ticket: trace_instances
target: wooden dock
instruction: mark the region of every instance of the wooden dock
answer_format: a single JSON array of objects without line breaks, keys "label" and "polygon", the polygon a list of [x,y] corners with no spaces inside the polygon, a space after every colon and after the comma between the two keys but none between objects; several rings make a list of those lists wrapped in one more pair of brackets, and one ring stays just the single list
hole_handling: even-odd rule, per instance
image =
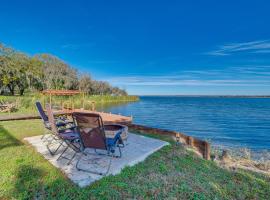
[{"label": "wooden dock", "polygon": [[[54,114],[57,115],[70,115],[74,112],[99,113],[102,118],[105,124],[108,123],[123,123],[127,124],[132,123],[132,117],[130,117],[119,115],[109,113],[92,111],[83,110],[79,109],[74,109],[76,110],[63,110],[55,111]],[[0,122],[3,121],[7,121],[26,120],[37,119],[41,119],[39,115],[37,114],[9,114],[5,115],[0,115]]]}]

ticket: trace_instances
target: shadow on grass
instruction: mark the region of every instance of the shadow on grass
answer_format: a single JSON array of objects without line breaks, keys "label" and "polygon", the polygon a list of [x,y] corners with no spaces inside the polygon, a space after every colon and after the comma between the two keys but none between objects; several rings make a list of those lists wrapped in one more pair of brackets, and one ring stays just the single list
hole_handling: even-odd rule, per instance
[{"label": "shadow on grass", "polygon": [[42,167],[36,166],[32,164],[24,164],[19,166],[18,167],[15,174],[16,178],[14,182],[14,187],[13,192],[10,196],[16,199],[89,199],[84,195],[86,195],[85,191],[74,184],[63,176],[57,177],[51,177],[51,180],[48,176],[48,171]]},{"label": "shadow on grass", "polygon": [[17,198],[20,199],[39,199],[39,197],[43,195],[42,194],[43,188],[40,187],[42,187],[41,180],[42,176],[44,173],[42,170],[35,167],[31,165],[20,165],[18,169],[16,175],[16,181],[13,186],[15,186],[13,195]]},{"label": "shadow on grass", "polygon": [[16,138],[2,126],[0,124],[0,150],[6,148],[6,147],[17,146],[22,145],[22,142]]}]

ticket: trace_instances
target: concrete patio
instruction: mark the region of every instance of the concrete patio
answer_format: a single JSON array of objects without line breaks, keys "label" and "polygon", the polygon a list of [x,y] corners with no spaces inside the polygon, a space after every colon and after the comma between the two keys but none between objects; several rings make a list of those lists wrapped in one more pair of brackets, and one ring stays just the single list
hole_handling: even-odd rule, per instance
[{"label": "concrete patio", "polygon": [[[113,158],[110,170],[107,175],[115,175],[121,172],[122,169],[127,166],[132,166],[142,161],[150,155],[164,146],[168,145],[168,143],[160,140],[147,137],[131,133],[130,132],[126,146],[122,150],[122,158]],[[25,138],[26,142],[27,141],[52,164],[66,174],[68,178],[80,187],[84,187],[89,185],[95,181],[100,179],[104,176],[93,174],[87,172],[79,171],[76,169],[75,165],[79,157],[79,155],[75,157],[75,158],[70,165],[65,164],[68,162],[66,159],[61,159],[57,161],[58,156],[62,151],[62,149],[59,150],[57,155],[51,156],[48,151],[45,143],[41,139],[42,136],[36,136],[32,137]],[[107,156],[103,156],[95,154],[84,157],[81,161],[79,166],[83,168],[102,172],[105,168],[101,166],[108,164],[110,158]],[[73,152],[67,151],[66,155],[71,157]],[[88,149],[89,152],[94,150]]]}]

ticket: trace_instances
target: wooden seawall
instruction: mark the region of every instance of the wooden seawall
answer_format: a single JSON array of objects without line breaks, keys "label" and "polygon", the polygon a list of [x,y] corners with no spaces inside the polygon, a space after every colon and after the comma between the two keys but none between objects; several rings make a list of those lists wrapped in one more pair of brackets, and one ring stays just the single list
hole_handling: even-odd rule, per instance
[{"label": "wooden seawall", "polygon": [[155,134],[161,135],[168,136],[172,137],[174,140],[184,144],[188,145],[193,148],[194,148],[202,155],[204,159],[209,160],[210,160],[210,154],[211,148],[209,143],[205,141],[189,136],[179,132],[161,129],[148,127],[146,126],[135,124],[126,124],[130,127],[129,128],[140,131],[144,133]]}]

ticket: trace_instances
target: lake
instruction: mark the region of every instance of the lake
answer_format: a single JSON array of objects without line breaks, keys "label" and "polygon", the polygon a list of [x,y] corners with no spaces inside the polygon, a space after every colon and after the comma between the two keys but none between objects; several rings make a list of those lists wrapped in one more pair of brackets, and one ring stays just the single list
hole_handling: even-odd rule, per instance
[{"label": "lake", "polygon": [[112,106],[105,106],[99,109],[101,110],[118,114],[119,113],[134,117],[134,123],[154,127],[178,131],[195,137],[210,141],[213,144],[226,147],[246,147],[256,151],[261,150],[270,149],[270,98],[231,98],[209,97],[191,97],[169,96],[142,96],[139,102],[119,104]]}]

